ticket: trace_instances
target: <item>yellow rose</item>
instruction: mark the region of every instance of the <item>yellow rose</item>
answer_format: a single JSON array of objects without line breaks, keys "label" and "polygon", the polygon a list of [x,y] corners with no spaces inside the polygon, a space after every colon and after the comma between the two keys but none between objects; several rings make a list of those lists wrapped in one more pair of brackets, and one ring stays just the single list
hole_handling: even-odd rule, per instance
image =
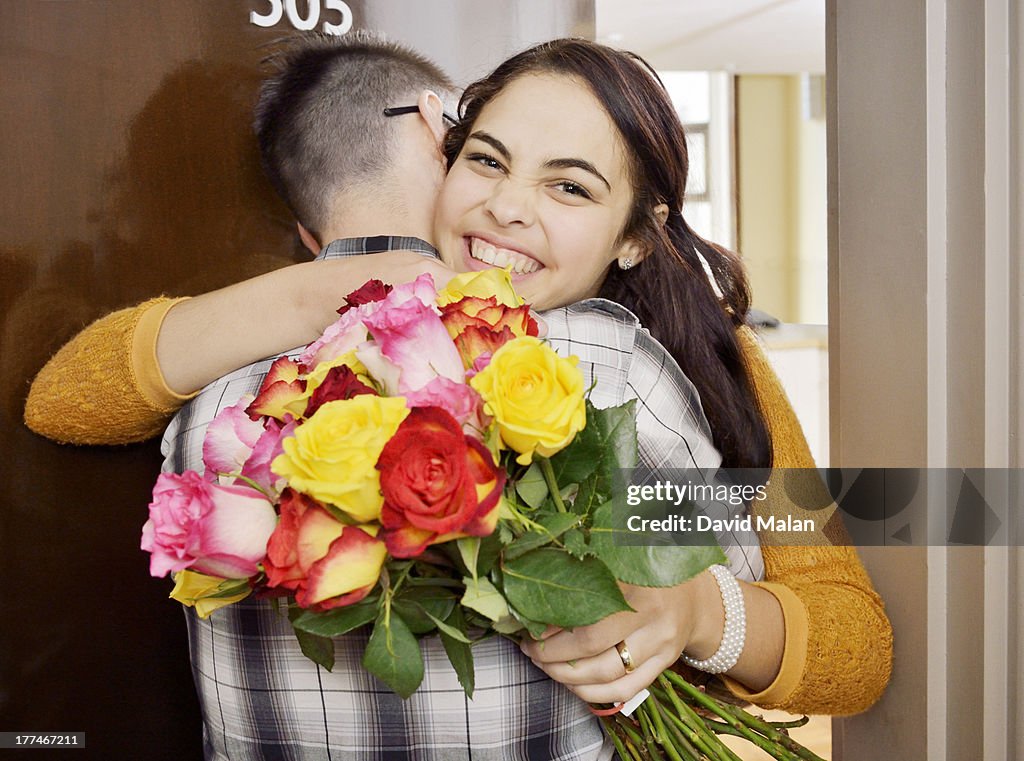
[{"label": "yellow rose", "polygon": [[245,598],[252,591],[247,581],[234,579],[229,580],[188,570],[184,570],[175,574],[175,586],[169,596],[187,606],[195,608],[199,617],[205,619],[215,610]]},{"label": "yellow rose", "polygon": [[383,447],[394,434],[409,412],[403,397],[381,397],[365,394],[350,399],[327,402],[306,422],[296,427],[294,434],[282,441],[283,452],[271,463],[271,470],[288,481],[289,485],[296,490],[337,507],[359,522],[369,522],[379,517],[383,501],[380,491],[379,473],[375,466]]},{"label": "yellow rose", "polygon": [[512,285],[509,269],[489,268],[485,270],[457,274],[438,295],[437,304],[442,307],[468,296],[483,298],[495,296],[499,304],[511,307],[518,307],[525,301],[516,293]]},{"label": "yellow rose", "polygon": [[542,456],[551,456],[569,444],[586,423],[583,376],[576,366],[579,360],[575,357],[561,358],[548,346],[536,338],[525,335],[508,342],[495,353],[487,367],[470,379],[471,386],[483,397],[486,412],[495,418],[503,443],[520,454],[516,461],[528,465],[534,452]]}]

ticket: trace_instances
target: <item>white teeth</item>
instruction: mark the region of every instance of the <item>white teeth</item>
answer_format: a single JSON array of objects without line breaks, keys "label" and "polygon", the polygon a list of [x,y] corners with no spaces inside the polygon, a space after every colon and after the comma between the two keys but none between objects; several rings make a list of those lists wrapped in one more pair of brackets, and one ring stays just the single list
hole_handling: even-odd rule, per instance
[{"label": "white teeth", "polygon": [[476,238],[471,238],[470,253],[472,257],[496,267],[503,267],[511,265],[512,271],[517,274],[532,273],[542,266],[534,260],[519,253],[506,249],[499,249],[486,242]]}]

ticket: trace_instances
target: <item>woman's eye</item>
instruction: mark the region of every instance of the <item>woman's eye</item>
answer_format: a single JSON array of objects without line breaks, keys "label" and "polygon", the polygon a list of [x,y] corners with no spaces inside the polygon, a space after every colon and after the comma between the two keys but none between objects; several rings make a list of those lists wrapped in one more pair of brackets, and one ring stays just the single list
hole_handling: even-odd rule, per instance
[{"label": "woman's eye", "polygon": [[568,195],[575,196],[586,199],[591,199],[592,197],[588,190],[581,185],[568,180],[557,183],[554,187],[555,187]]},{"label": "woman's eye", "polygon": [[466,155],[466,160],[480,165],[489,169],[501,171],[503,167],[498,160],[487,154],[474,153]]}]

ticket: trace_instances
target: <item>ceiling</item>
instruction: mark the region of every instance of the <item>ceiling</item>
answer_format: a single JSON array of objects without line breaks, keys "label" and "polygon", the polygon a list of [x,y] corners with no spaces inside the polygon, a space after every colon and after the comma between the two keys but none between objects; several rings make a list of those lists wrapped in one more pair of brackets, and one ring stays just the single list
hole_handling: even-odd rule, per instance
[{"label": "ceiling", "polygon": [[658,70],[723,70],[739,73],[825,73],[825,0],[596,0],[597,40],[641,54]]}]

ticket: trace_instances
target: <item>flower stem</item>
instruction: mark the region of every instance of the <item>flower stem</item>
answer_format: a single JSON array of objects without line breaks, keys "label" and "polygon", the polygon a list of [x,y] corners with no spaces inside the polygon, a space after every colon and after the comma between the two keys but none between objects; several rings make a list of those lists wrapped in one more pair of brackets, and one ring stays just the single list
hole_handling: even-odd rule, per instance
[{"label": "flower stem", "polygon": [[653,696],[644,702],[650,705],[651,716],[662,740],[666,752],[673,761],[684,761],[676,747],[678,743],[690,757],[697,757],[699,752],[698,748],[692,746],[685,737],[674,727],[667,725],[662,715],[661,707],[657,698]]},{"label": "flower stem", "polygon": [[748,725],[746,718],[742,719],[727,707],[720,704],[673,672],[666,670],[665,675],[672,684],[676,686],[686,695],[697,704],[723,719],[744,738],[770,753],[773,757],[782,761],[799,761],[799,757],[784,746],[754,731]]},{"label": "flower stem", "polygon": [[630,751],[631,756],[638,759],[642,758],[639,748],[645,744],[640,736],[634,729],[631,721],[620,714],[616,714],[611,718],[614,722],[623,732],[625,736],[624,742]]},{"label": "flower stem", "polygon": [[726,708],[741,721],[748,726],[764,735],[771,740],[805,761],[822,761],[824,760],[792,739],[789,735],[779,731],[774,727],[749,713],[737,707]]},{"label": "flower stem", "polygon": [[622,761],[631,761],[633,757],[632,753],[628,752],[623,742],[620,738],[613,722],[603,722],[607,733],[616,749],[617,752]]},{"label": "flower stem", "polygon": [[558,511],[563,513],[568,511],[561,497],[559,487],[550,460],[545,457],[538,457],[538,462],[553,501]]},{"label": "flower stem", "polygon": [[[707,728],[704,721],[689,706],[682,702],[665,677],[661,674],[658,681],[659,685],[675,710],[676,716],[666,710],[665,715],[675,728],[685,736],[696,747],[713,761],[739,761],[731,751],[718,740]],[[655,689],[655,695],[661,695],[661,690]]]}]

